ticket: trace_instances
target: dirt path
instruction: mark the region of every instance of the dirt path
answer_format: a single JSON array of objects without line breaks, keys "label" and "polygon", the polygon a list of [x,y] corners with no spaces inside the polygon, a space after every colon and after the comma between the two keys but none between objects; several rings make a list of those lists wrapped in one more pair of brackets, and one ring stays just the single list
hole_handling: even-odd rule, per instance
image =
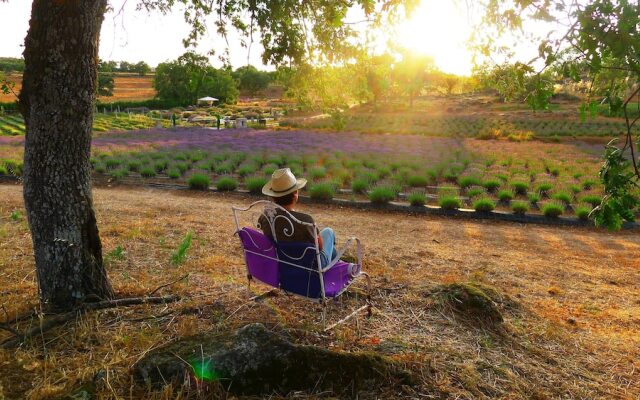
[{"label": "dirt path", "polygon": [[[112,189],[95,189],[97,215],[106,255],[121,245],[125,252],[123,259],[108,255],[109,275],[120,294],[140,294],[189,271],[189,281],[174,290],[194,297],[193,303],[227,310],[225,318],[185,316],[153,325],[148,338],[142,339],[134,326],[100,328],[90,366],[115,356],[119,361],[109,365],[118,372],[127,371],[131,358],[164,335],[180,336],[204,329],[238,326],[248,322],[262,322],[276,329],[299,331],[298,340],[349,350],[376,350],[402,360],[423,376],[423,385],[407,396],[434,393],[468,398],[507,398],[583,397],[637,398],[640,394],[640,234],[629,232],[610,233],[592,229],[545,227],[492,222],[464,221],[300,204],[299,210],[312,214],[320,225],[333,227],[340,240],[351,234],[361,238],[365,246],[365,269],[373,274],[378,313],[373,319],[339,330],[328,336],[309,334],[309,327],[318,321],[312,305],[282,295],[263,304],[246,305],[242,259],[230,212],[231,205],[247,205],[251,201],[235,195],[205,194],[183,191]],[[0,185],[0,281],[5,289],[0,292],[0,302],[7,305],[10,314],[31,308],[35,300],[32,253],[26,221],[13,222],[9,217],[13,210],[23,210],[20,186]],[[504,311],[508,334],[461,322],[435,306],[428,293],[435,285],[456,282],[475,282],[491,286],[520,305],[516,311]],[[194,243],[186,263],[176,268],[168,263],[171,254],[187,231],[194,231]],[[59,350],[68,356],[64,367],[73,371],[76,363],[86,369],[86,352],[69,353],[69,344],[57,342],[47,349],[52,354]],[[54,384],[56,374],[34,378],[32,392]],[[105,349],[103,340],[118,344],[124,335],[130,338],[122,349]],[[115,391],[128,394],[128,378],[121,376]],[[0,371],[3,358],[9,364],[10,355],[0,353]],[[110,317],[104,315],[91,323],[101,324]],[[62,385],[71,386],[82,378],[77,378]],[[76,336],[89,333],[76,327]],[[347,305],[357,301],[348,296]],[[229,314],[241,306],[243,311]]]}]

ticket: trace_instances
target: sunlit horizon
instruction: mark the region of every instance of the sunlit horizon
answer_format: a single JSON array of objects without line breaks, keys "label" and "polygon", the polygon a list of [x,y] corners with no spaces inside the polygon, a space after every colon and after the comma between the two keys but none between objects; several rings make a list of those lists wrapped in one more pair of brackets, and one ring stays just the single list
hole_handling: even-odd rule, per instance
[{"label": "sunlit horizon", "polygon": [[473,65],[472,54],[468,48],[467,42],[472,32],[473,27],[468,18],[467,12],[453,2],[447,2],[432,0],[422,0],[409,19],[399,23],[396,29],[397,41],[400,46],[416,53],[431,56],[440,70],[451,74],[470,76]]}]

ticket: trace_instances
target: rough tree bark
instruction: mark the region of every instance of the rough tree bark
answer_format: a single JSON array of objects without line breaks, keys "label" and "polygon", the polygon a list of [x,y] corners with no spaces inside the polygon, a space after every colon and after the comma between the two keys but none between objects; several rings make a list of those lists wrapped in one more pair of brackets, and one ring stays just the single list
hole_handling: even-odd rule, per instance
[{"label": "rough tree bark", "polygon": [[103,265],[101,244],[93,208],[91,188],[90,147],[96,95],[99,35],[108,0],[34,0],[29,30],[25,42],[25,68],[19,102],[26,126],[24,165],[24,197],[33,243],[41,303],[48,309],[61,310],[70,309],[78,303],[94,299],[110,299],[114,295]]}]

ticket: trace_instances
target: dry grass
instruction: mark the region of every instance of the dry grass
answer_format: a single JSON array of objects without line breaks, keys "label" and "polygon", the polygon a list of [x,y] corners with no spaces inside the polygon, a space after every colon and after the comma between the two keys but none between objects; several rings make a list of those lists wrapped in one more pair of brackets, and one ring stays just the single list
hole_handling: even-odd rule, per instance
[{"label": "dry grass", "polygon": [[[156,93],[153,87],[153,79],[154,75],[148,74],[144,76],[140,76],[136,74],[125,74],[117,73],[114,77],[114,87],[113,96],[105,97],[100,97],[99,100],[103,102],[126,101],[137,101],[146,100],[154,98]],[[14,92],[19,93],[22,81],[22,75],[13,73],[7,76],[8,80],[15,82]],[[0,102],[11,102],[16,101],[16,97],[12,94],[6,94],[0,93]]]},{"label": "dry grass", "polygon": [[[363,239],[366,247],[366,270],[373,274],[376,312],[372,319],[344,325],[330,334],[319,334],[319,316],[313,304],[283,295],[253,304],[247,291],[238,239],[234,237],[230,206],[250,202],[238,196],[137,189],[95,189],[95,200],[105,254],[122,245],[126,251],[123,260],[109,260],[108,272],[119,296],[142,295],[189,272],[189,279],[160,292],[176,291],[189,299],[166,307],[152,305],[94,312],[53,331],[17,350],[0,350],[0,398],[53,398],[91,381],[99,371],[98,398],[186,398],[175,388],[152,394],[130,381],[129,368],[148,350],[191,333],[233,329],[251,322],[262,322],[273,330],[286,330],[300,342],[349,351],[376,350],[404,363],[421,377],[421,386],[405,391],[407,397],[496,398],[606,398],[637,399],[640,395],[640,319],[638,259],[640,252],[640,237],[634,232],[609,233],[584,229],[563,229],[490,222],[470,222],[305,205],[300,208],[314,215],[320,224],[332,226],[342,238],[351,233]],[[37,307],[30,237],[25,220],[15,222],[9,217],[13,210],[23,210],[21,186],[2,185],[0,189],[0,302],[11,316]],[[429,293],[437,284],[469,281],[490,285],[522,306],[501,309],[506,321],[501,329],[490,329],[453,314]],[[171,254],[188,230],[194,232],[193,245],[184,264],[176,268],[170,264]],[[334,317],[360,303],[350,294],[332,308]]]}]

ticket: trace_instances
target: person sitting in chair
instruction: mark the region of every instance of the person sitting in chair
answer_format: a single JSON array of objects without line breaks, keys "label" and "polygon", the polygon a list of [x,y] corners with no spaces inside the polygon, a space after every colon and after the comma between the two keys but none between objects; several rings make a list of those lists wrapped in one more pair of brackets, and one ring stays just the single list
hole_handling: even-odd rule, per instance
[{"label": "person sitting in chair", "polygon": [[[298,201],[299,190],[306,185],[307,180],[303,178],[297,179],[289,168],[282,168],[273,172],[271,180],[263,186],[262,193],[270,197],[274,203],[287,210],[289,214],[300,221],[314,225],[314,220],[310,215],[295,211],[294,208]],[[281,208],[276,208],[276,215],[281,215],[285,218],[274,218],[273,232],[268,218],[262,213],[258,221],[260,228],[267,237],[280,242],[299,242],[315,244],[313,228],[293,221]],[[335,232],[330,228],[325,228],[317,232],[322,268],[327,265],[338,255],[335,246]],[[275,238],[272,236],[275,231]]]}]

